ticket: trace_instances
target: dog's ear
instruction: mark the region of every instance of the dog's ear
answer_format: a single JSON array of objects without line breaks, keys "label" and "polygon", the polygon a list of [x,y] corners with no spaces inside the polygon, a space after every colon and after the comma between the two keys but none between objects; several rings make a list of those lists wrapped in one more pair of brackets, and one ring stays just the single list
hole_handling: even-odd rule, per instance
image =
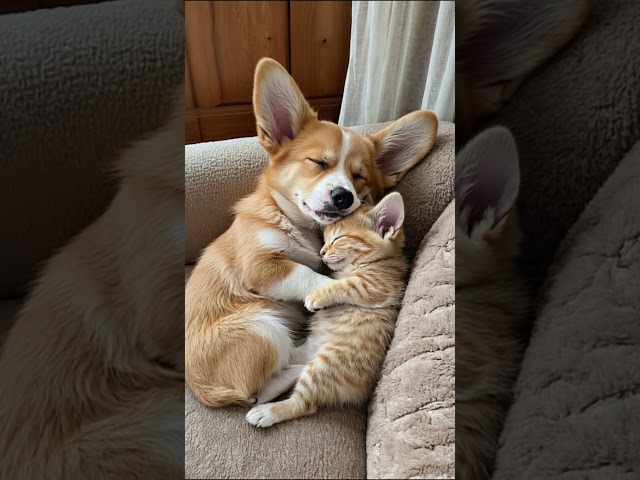
[{"label": "dog's ear", "polygon": [[255,73],[254,80],[253,103],[255,116],[257,121],[257,134],[260,142],[269,153],[275,153],[288,141],[296,137],[306,123],[317,118],[317,114],[312,109],[304,98],[297,85],[286,69],[273,59],[263,58],[258,62]]},{"label": "dog's ear", "polygon": [[460,152],[456,157],[455,187],[456,207],[456,223],[471,239],[484,239],[493,234],[500,232],[518,196],[520,179],[519,161],[516,143],[510,132],[505,127],[493,127],[484,131],[472,139]]},{"label": "dog's ear", "polygon": [[420,110],[406,115],[376,133],[369,135],[368,138],[373,142],[376,161],[378,167],[383,176],[385,189],[395,186],[408,170],[425,157],[434,145],[438,128],[438,121],[436,116],[432,111]]},{"label": "dog's ear", "polygon": [[404,205],[402,197],[399,192],[392,192],[381,200],[368,214],[372,219],[376,228],[377,233],[383,238],[396,238],[404,220]]},{"label": "dog's ear", "polygon": [[556,0],[534,1],[492,0],[458,0],[456,4],[456,24],[460,27],[456,33],[456,75],[463,78],[473,102],[473,115],[477,118],[497,111],[515,91],[525,77],[560,50],[575,34],[584,22],[590,10],[591,0]]}]

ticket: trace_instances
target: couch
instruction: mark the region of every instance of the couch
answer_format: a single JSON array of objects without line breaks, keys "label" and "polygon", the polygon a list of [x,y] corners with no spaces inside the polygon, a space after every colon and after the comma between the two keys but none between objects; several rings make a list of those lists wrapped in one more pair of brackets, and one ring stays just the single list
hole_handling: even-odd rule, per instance
[{"label": "couch", "polygon": [[[186,478],[454,478],[454,410],[455,396],[454,361],[454,271],[455,261],[453,183],[454,161],[454,124],[442,122],[433,150],[402,179],[396,189],[403,195],[406,207],[405,227],[408,254],[413,260],[413,266],[391,345],[384,363],[382,374],[370,404],[360,407],[325,409],[314,415],[276,425],[266,430],[260,430],[245,423],[246,408],[237,407],[213,409],[202,406],[185,387]],[[242,196],[250,192],[268,157],[255,137],[185,146],[185,197],[186,264],[195,262],[201,250],[229,226],[232,219],[230,207]],[[372,133],[387,124],[355,127],[359,133]]]},{"label": "couch", "polygon": [[535,295],[530,334],[497,454],[493,480],[521,479],[638,478],[640,459],[640,373],[640,215],[640,37],[637,32],[640,4],[633,0],[594,1],[588,21],[567,46],[530,77],[498,114],[480,127],[496,123],[508,126],[515,136],[520,152],[522,182],[518,204],[524,237],[522,264]]}]

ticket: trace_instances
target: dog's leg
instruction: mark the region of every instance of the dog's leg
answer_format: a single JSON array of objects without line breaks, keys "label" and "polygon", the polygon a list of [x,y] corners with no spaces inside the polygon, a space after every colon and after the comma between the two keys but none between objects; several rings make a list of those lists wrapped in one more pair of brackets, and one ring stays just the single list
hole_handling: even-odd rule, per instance
[{"label": "dog's leg", "polygon": [[[329,277],[318,273],[306,266],[287,259],[283,260],[270,258],[268,262],[261,261],[260,268],[254,268],[247,273],[247,286],[260,294],[277,300],[286,301],[304,301],[308,294],[319,288],[336,281]],[[260,263],[258,259],[255,263]]]},{"label": "dog's leg", "polygon": [[257,404],[262,404],[270,401],[276,398],[290,389],[294,386],[304,368],[305,364],[294,364],[282,369],[271,378],[259,394],[257,400]]},{"label": "dog's leg", "polygon": [[301,345],[292,349],[290,356],[290,364],[306,364],[310,360],[312,356],[311,356],[309,340]]}]

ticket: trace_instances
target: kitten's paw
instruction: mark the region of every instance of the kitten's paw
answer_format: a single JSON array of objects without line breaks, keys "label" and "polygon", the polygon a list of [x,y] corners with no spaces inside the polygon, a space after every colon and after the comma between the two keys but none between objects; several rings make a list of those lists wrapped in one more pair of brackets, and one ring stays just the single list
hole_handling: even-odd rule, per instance
[{"label": "kitten's paw", "polygon": [[312,292],[306,297],[305,302],[305,308],[311,312],[315,312],[320,310],[329,306],[326,300],[315,292]]},{"label": "kitten's paw", "polygon": [[263,404],[252,408],[247,414],[245,418],[247,422],[257,427],[263,428],[267,428],[280,421],[271,413],[271,406],[268,404]]}]

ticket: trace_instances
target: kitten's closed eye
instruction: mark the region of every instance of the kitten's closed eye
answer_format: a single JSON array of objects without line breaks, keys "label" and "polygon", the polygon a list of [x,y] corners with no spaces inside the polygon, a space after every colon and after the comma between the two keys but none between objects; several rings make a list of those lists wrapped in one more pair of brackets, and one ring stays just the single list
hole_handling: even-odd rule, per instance
[{"label": "kitten's closed eye", "polygon": [[341,235],[337,237],[336,237],[332,240],[331,245],[332,245],[339,239],[345,237],[345,235]]}]

